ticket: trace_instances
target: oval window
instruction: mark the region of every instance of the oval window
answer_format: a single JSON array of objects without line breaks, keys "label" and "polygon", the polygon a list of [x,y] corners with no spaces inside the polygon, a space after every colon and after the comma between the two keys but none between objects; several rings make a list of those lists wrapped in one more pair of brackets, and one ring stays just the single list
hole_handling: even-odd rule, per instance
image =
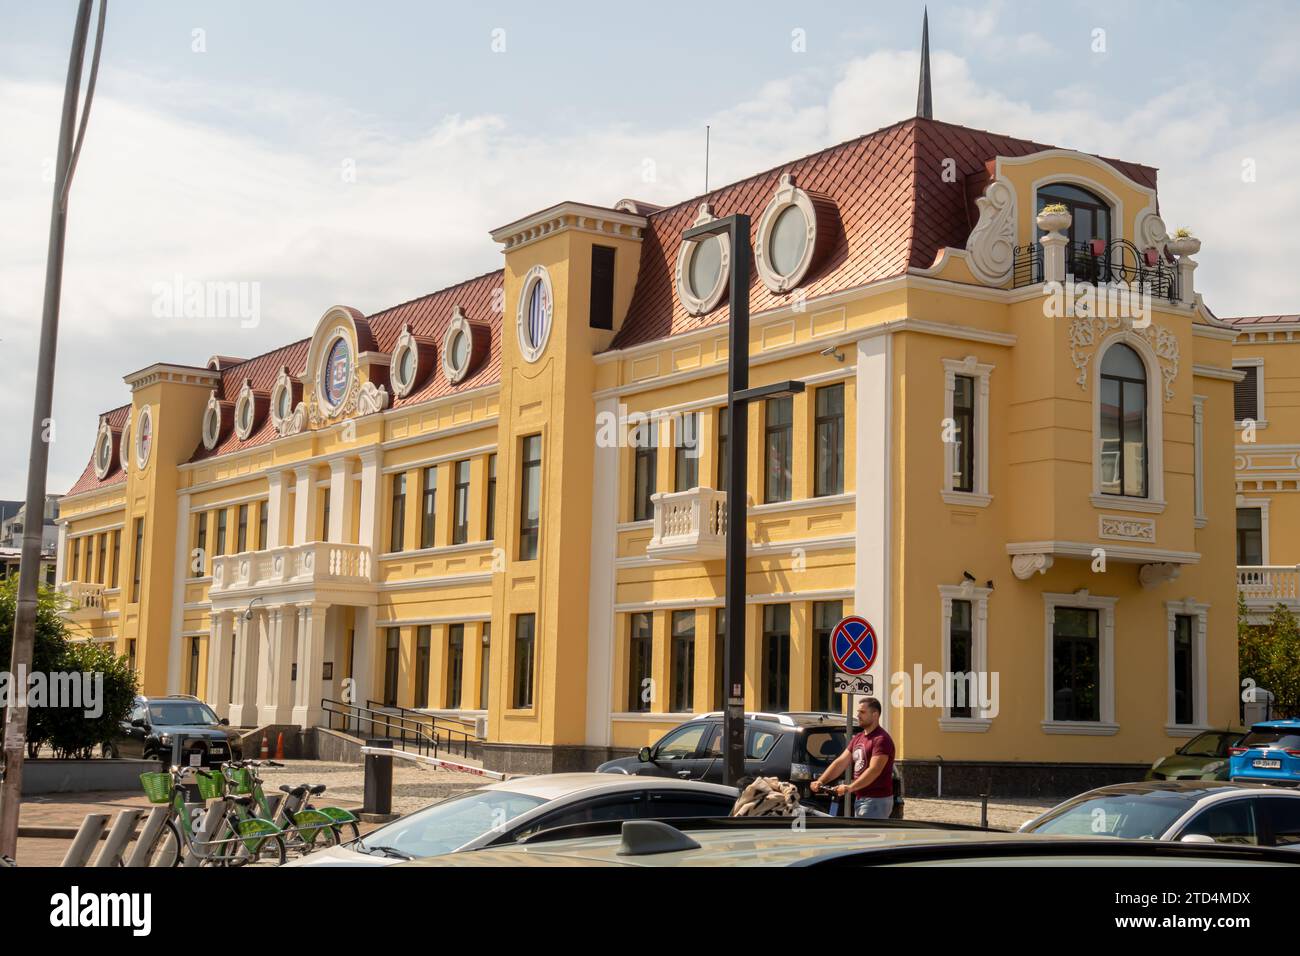
[{"label": "oval window", "polygon": [[247,434],[251,428],[252,422],[253,407],[251,399],[245,401],[241,409],[240,424],[241,431]]},{"label": "oval window", "polygon": [[109,438],[106,436],[101,439],[98,454],[98,466],[101,471],[107,470],[111,460],[111,443]]},{"label": "oval window", "polygon": [[406,348],[403,351],[399,360],[398,379],[400,384],[404,386],[408,385],[412,382],[415,371],[415,352],[414,348]]},{"label": "oval window", "polygon": [[451,361],[454,368],[458,370],[464,370],[469,358],[469,337],[464,331],[458,331],[454,336],[451,349]]},{"label": "oval window", "polygon": [[544,282],[539,278],[534,281],[529,293],[526,333],[528,344],[534,350],[540,349],[546,340],[549,320],[549,299]]},{"label": "oval window", "polygon": [[322,390],[327,403],[332,406],[337,406],[342,402],[346,394],[350,380],[350,356],[347,341],[341,337],[336,339],[328,351],[324,371],[324,386]]},{"label": "oval window", "polygon": [[288,417],[289,411],[290,389],[286,387],[282,387],[278,393],[277,404],[277,414],[280,419],[284,419]]},{"label": "oval window", "polygon": [[807,221],[803,212],[797,205],[791,205],[779,214],[772,228],[769,244],[769,255],[774,271],[783,277],[792,274],[800,265],[807,247],[808,236]]},{"label": "oval window", "polygon": [[219,411],[215,407],[209,409],[205,416],[204,429],[204,433],[209,448],[216,444],[219,434]]},{"label": "oval window", "polygon": [[700,299],[708,298],[717,286],[721,269],[721,244],[715,235],[697,242],[691,256],[689,271],[689,280],[692,293]]}]

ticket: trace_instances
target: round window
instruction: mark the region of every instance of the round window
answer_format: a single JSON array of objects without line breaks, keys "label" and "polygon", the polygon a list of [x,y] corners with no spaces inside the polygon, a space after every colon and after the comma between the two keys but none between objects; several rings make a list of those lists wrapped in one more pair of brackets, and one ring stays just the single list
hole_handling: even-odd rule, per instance
[{"label": "round window", "polygon": [[106,472],[111,461],[111,440],[109,436],[105,435],[100,441],[97,456],[97,464],[99,469]]},{"label": "round window", "polygon": [[721,269],[721,246],[717,236],[711,236],[696,243],[690,258],[689,273],[689,281],[692,294],[701,299],[707,299],[718,285]]},{"label": "round window", "polygon": [[219,410],[215,407],[210,407],[205,415],[204,422],[204,436],[206,445],[210,449],[215,445],[219,436],[220,416]]},{"label": "round window", "polygon": [[453,338],[451,346],[451,361],[455,369],[462,370],[466,367],[469,357],[469,335],[463,331],[457,331]]},{"label": "round window", "polygon": [[244,401],[241,409],[240,422],[240,428],[242,432],[246,433],[251,429],[253,413],[253,404],[251,399]]},{"label": "round window", "polygon": [[778,215],[772,228],[769,244],[769,256],[774,271],[783,276],[787,276],[794,272],[801,263],[807,246],[808,235],[807,220],[802,209],[795,205],[789,205]]},{"label": "round window", "polygon": [[412,382],[415,372],[416,358],[414,348],[407,348],[402,351],[399,361],[398,374],[398,380],[403,386],[408,385]]},{"label": "round window", "polygon": [[332,344],[328,351],[324,368],[324,385],[322,392],[327,403],[331,406],[338,406],[346,396],[351,377],[350,352],[347,341],[340,336]]},{"label": "round window", "polygon": [[288,387],[281,387],[278,393],[277,400],[277,417],[281,419],[287,418],[289,414],[290,390]]},{"label": "round window", "polygon": [[139,423],[139,429],[136,448],[136,459],[138,467],[143,469],[148,462],[151,453],[152,435],[152,416],[149,408],[145,407],[142,411]]},{"label": "round window", "polygon": [[[537,265],[530,269],[524,278],[521,295],[518,303],[517,326],[518,340],[523,358],[528,362],[537,362],[542,355],[548,341],[553,317],[553,304],[550,280],[545,267]],[[467,326],[461,325],[458,331],[468,331]]]}]

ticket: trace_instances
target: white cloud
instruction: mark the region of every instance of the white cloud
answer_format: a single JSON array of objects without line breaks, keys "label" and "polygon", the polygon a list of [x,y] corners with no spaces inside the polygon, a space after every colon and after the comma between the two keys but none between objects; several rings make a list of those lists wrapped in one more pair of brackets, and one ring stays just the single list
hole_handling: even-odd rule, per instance
[{"label": "white cloud", "polygon": [[[732,108],[669,128],[645,129],[629,123],[566,135],[524,135],[498,116],[448,116],[419,136],[402,135],[313,95],[182,86],[118,74],[97,96],[70,210],[50,489],[63,490],[79,475],[89,455],[98,412],[128,400],[121,375],[158,360],[200,364],[211,353],[251,355],[303,337],[326,307],[339,301],[372,311],[499,266],[500,255],[487,230],[567,197],[604,204],[625,196],[667,203],[697,195],[703,188],[703,124],[712,123],[711,183],[716,186],[899,120],[913,112],[916,92],[915,51],[881,51],[850,63],[830,82],[811,72],[772,81]],[[936,115],[943,120],[1161,166],[1162,209],[1170,225],[1190,224],[1206,241],[1196,282],[1219,314],[1294,310],[1281,246],[1300,212],[1300,190],[1288,166],[1300,149],[1300,127],[1294,115],[1247,122],[1209,85],[1192,82],[1128,102],[1099,101],[1080,85],[1060,88],[1045,109],[981,85],[965,59],[940,50],[933,58]],[[0,489],[11,495],[22,489],[50,202],[41,167],[54,146],[61,89],[0,78],[0,127],[7,131],[0,167],[0,340],[8,375],[0,379],[0,445],[14,451],[0,462]],[[260,281],[262,323],[242,330],[236,320],[160,320],[151,316],[152,287],[179,274],[188,279]],[[1256,160],[1258,182],[1241,182],[1241,162]],[[341,172],[351,159],[357,180],[346,183]],[[275,140],[245,130],[276,130]]]}]

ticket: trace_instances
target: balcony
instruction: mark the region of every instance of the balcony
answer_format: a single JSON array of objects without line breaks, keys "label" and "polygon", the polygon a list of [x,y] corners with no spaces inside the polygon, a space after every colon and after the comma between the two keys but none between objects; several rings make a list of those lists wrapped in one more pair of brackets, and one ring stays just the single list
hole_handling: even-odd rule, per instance
[{"label": "balcony", "polygon": [[65,619],[75,622],[90,622],[103,620],[105,605],[104,591],[106,587],[102,584],[71,581],[63,583],[59,589],[71,604],[64,612]]},{"label": "balcony", "polygon": [[[1077,282],[1104,285],[1120,283],[1145,290],[1153,297],[1176,301],[1180,298],[1177,266],[1154,250],[1140,251],[1133,243],[1126,240],[1094,240],[1090,242],[1071,242],[1065,246],[1065,272]],[[1037,242],[1013,249],[1013,287],[1017,288],[1043,282],[1043,250]]]},{"label": "balcony", "polygon": [[319,600],[346,603],[346,597],[361,592],[372,593],[374,588],[373,557],[370,548],[363,545],[320,542],[301,544],[213,558],[212,577],[208,600],[216,602],[224,598],[242,598],[256,595],[275,596],[285,600],[304,601]]},{"label": "balcony", "polygon": [[684,492],[654,494],[651,499],[654,505],[654,533],[647,547],[647,556],[662,559],[688,561],[719,560],[725,558],[725,540],[727,521],[726,493],[712,489],[698,487]]},{"label": "balcony", "polygon": [[1239,594],[1243,597],[1252,621],[1266,617],[1276,605],[1282,604],[1294,611],[1300,611],[1300,566],[1237,566],[1237,585]]}]

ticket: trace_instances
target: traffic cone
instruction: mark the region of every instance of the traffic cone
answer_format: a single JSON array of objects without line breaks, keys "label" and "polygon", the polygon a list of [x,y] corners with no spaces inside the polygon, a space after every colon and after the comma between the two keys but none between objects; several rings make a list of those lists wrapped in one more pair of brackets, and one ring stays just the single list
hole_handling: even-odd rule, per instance
[{"label": "traffic cone", "polygon": [[274,759],[277,761],[281,761],[285,760],[283,742],[284,744],[283,732],[279,732],[277,736],[277,741]]},{"label": "traffic cone", "polygon": [[260,753],[260,758],[264,760],[269,758],[269,741],[268,734],[264,732]]}]

